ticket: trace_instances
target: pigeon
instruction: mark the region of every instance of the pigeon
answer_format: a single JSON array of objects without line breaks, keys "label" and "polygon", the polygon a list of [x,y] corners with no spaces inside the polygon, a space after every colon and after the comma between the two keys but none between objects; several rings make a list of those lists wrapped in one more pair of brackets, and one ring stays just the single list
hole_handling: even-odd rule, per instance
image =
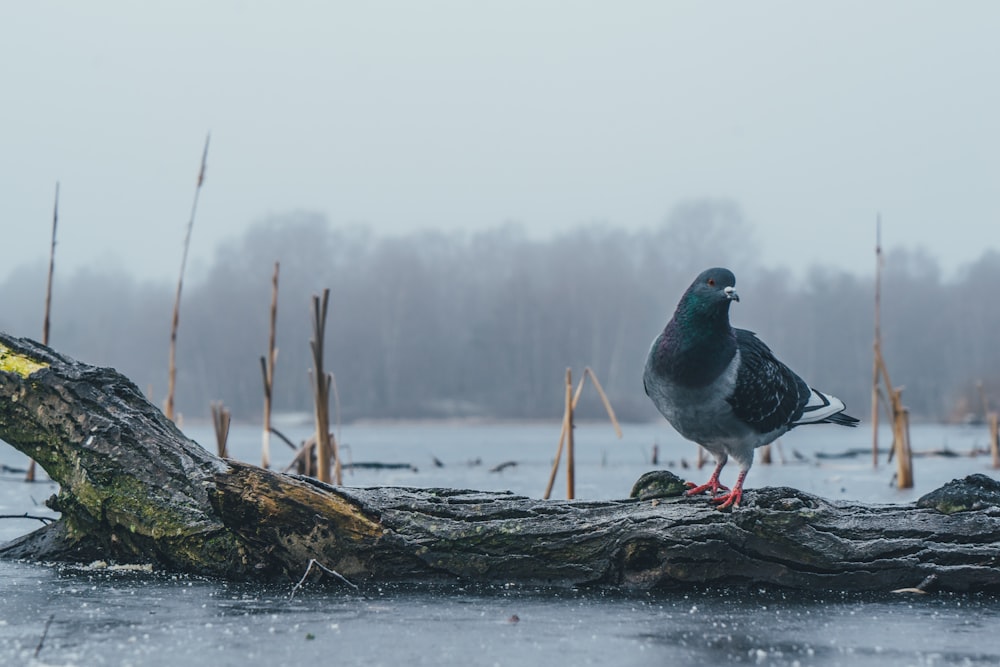
[{"label": "pigeon", "polygon": [[[645,391],[660,412],[682,436],[697,443],[714,455],[716,466],[708,482],[699,486],[689,483],[688,496],[709,492],[719,509],[739,507],[743,494],[743,483],[752,464],[755,449],[770,443],[798,425],[828,423],[855,427],[859,420],[844,413],[846,406],[841,400],[812,388],[774,355],[754,333],[730,326],[729,311],[732,302],[739,301],[733,272],[724,268],[711,268],[701,273],[681,297],[673,316],[651,345],[643,376]],[[740,470],[732,490],[720,483],[719,476],[730,456],[738,463]]]}]

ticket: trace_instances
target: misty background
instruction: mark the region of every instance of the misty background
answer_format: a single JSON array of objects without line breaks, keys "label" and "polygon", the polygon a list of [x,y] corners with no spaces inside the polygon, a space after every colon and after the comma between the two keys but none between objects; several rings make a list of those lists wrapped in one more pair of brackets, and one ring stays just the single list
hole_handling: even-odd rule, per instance
[{"label": "misty background", "polygon": [[204,134],[213,133],[207,175],[191,252],[191,276],[203,276],[219,243],[241,234],[255,220],[296,210],[319,211],[334,227],[367,226],[375,237],[412,235],[431,228],[446,234],[486,233],[508,220],[522,225],[531,239],[548,241],[595,222],[636,233],[658,224],[676,203],[705,195],[730,197],[741,204],[754,226],[762,264],[788,267],[802,280],[816,263],[869,272],[873,220],[881,212],[891,246],[930,247],[949,281],[987,247],[999,248],[1000,94],[1000,3],[988,0],[943,3],[932,0],[764,0],[718,4],[683,0],[502,0],[458,0],[252,3],[236,0],[137,3],[124,0],[0,2],[0,238],[6,247],[0,281],[27,260],[47,260],[54,183],[61,183],[60,271],[119,268],[140,280],[175,281]]},{"label": "misty background", "polygon": [[[535,239],[514,223],[468,234],[418,233],[381,238],[366,227],[334,227],[320,213],[296,212],[265,218],[220,245],[201,276],[185,282],[179,329],[177,405],[187,418],[206,418],[211,401],[223,401],[239,419],[256,419],[263,399],[259,358],[266,353],[273,263],[280,260],[275,410],[307,413],[313,408],[309,381],[312,295],[331,288],[326,364],[336,375],[344,418],[558,418],[562,411],[564,368],[593,367],[623,420],[657,419],[656,412],[643,393],[641,375],[648,346],[669,318],[681,293],[700,271],[715,264],[733,268],[742,300],[731,309],[733,325],[756,331],[778,356],[812,384],[845,400],[852,415],[870,417],[875,246],[856,250],[869,258],[873,271],[855,273],[817,264],[800,276],[786,267],[762,265],[756,231],[738,204],[727,199],[695,199],[677,205],[659,225],[638,232],[585,224],[547,239]],[[1000,321],[994,290],[1000,283],[1000,253],[989,249],[947,278],[931,253],[897,248],[885,253],[882,319],[884,350],[894,383],[905,387],[903,398],[917,420],[959,420],[982,414],[976,383],[981,380],[995,404],[1000,396],[1000,346],[994,344]],[[56,349],[88,363],[116,367],[162,406],[166,388],[169,331],[175,283],[137,280],[123,270],[98,266],[60,272],[57,259],[51,342]],[[47,264],[38,261],[17,267],[1,285],[0,329],[40,339]],[[581,408],[585,417],[602,415],[596,398],[587,392]]]},{"label": "misty background", "polygon": [[650,0],[620,2],[527,0],[246,3],[242,0],[158,3],[41,0],[0,5],[0,327],[16,335],[40,337],[54,185],[60,182],[60,216],[51,344],[82,361],[117,367],[161,404],[166,386],[170,316],[192,193],[206,131],[212,138],[180,309],[178,403],[189,418],[207,415],[209,401],[222,400],[242,419],[256,415],[262,403],[258,358],[265,352],[272,262],[282,261],[276,408],[309,411],[309,298],[327,286],[333,291],[327,356],[338,380],[345,417],[479,416],[521,418],[560,415],[564,367],[593,366],[624,418],[657,418],[641,391],[641,370],[647,347],[694,276],[709,265],[733,268],[743,300],[733,310],[733,323],[754,330],[806,380],[843,398],[854,415],[867,418],[870,404],[875,218],[885,220],[884,336],[889,367],[916,419],[948,419],[979,412],[975,382],[1000,395],[996,347],[1000,144],[1000,3],[983,0],[943,3],[927,0],[716,3]]}]

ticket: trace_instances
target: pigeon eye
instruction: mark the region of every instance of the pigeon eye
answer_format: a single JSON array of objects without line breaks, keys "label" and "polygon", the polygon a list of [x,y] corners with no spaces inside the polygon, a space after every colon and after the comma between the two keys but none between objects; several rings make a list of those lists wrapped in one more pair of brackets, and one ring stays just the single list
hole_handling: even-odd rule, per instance
[{"label": "pigeon eye", "polygon": [[709,278],[707,282],[708,285],[711,286],[715,286],[716,283],[715,282],[714,278]]}]

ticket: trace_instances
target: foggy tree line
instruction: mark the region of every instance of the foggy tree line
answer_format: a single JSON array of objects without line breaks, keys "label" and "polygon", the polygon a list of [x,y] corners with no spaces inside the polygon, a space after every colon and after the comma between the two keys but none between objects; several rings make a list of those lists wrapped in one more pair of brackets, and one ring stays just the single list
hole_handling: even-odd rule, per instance
[{"label": "foggy tree line", "polygon": [[[857,276],[828,266],[813,267],[805,276],[782,267],[763,266],[757,261],[752,228],[737,205],[727,200],[696,200],[679,205],[660,226],[635,233],[600,225],[586,225],[540,240],[513,223],[480,233],[451,235],[429,232],[384,238],[363,227],[333,227],[319,214],[294,213],[263,220],[221,247],[203,274],[186,280],[178,344],[178,407],[188,417],[206,417],[211,401],[223,400],[238,418],[257,418],[263,402],[259,359],[266,351],[273,263],[281,261],[274,409],[307,413],[312,407],[309,379],[310,296],[331,288],[326,359],[336,376],[344,418],[494,417],[499,418],[559,418],[562,409],[564,369],[593,367],[622,419],[652,420],[657,414],[642,391],[641,373],[650,342],[668,320],[681,292],[702,269],[719,264],[734,269],[742,301],[731,309],[733,325],[755,330],[777,355],[811,383],[844,399],[855,417],[869,417],[873,334],[874,252],[872,273]],[[990,251],[947,281],[932,256],[922,251],[893,250],[886,255],[882,293],[883,348],[895,384],[905,386],[904,401],[917,419],[949,419],[982,412],[976,381],[983,380],[987,394],[1000,391],[1000,348],[994,342],[1000,319],[993,291],[1000,282],[1000,254]],[[160,404],[165,393],[173,285],[138,281],[112,268],[92,267],[56,277],[51,341],[55,348],[88,363],[118,368]],[[12,334],[40,338],[46,268],[21,266],[1,286],[0,327]],[[600,415],[595,397],[583,394],[582,414]]]}]

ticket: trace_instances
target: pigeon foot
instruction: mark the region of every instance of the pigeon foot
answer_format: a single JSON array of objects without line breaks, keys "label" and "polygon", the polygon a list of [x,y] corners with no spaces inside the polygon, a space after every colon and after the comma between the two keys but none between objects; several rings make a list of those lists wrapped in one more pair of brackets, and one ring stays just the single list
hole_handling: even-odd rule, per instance
[{"label": "pigeon foot", "polygon": [[742,489],[738,487],[728,493],[723,495],[712,498],[710,502],[716,503],[719,505],[715,509],[722,510],[729,508],[738,508],[742,499]]},{"label": "pigeon foot", "polygon": [[730,492],[721,496],[713,497],[710,501],[718,504],[717,509],[721,510],[729,508],[734,508],[739,507],[742,499],[743,491],[743,485],[748,469],[741,469],[735,484]]},{"label": "pigeon foot", "polygon": [[686,496],[692,496],[701,494],[707,491],[709,491],[713,499],[716,499],[720,490],[729,491],[729,488],[721,484],[718,479],[713,477],[707,483],[700,485],[696,485],[690,481],[685,484],[690,488],[685,493]]}]

